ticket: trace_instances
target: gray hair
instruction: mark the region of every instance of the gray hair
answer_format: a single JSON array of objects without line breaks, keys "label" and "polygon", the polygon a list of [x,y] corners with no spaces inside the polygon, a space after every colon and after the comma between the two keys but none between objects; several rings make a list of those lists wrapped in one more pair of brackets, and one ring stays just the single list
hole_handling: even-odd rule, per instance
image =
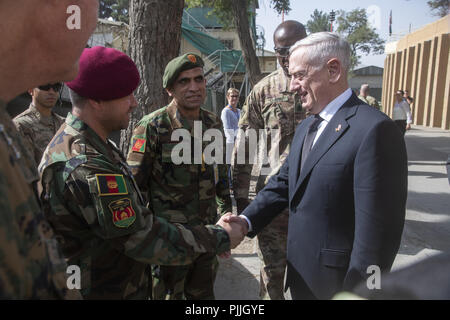
[{"label": "gray hair", "polygon": [[72,104],[72,106],[77,106],[75,107],[81,108],[84,106],[88,99],[85,98],[79,95],[74,91],[72,89],[68,88],[71,102]]},{"label": "gray hair", "polygon": [[309,36],[295,43],[290,50],[290,56],[296,50],[300,48],[305,48],[307,54],[305,56],[310,64],[318,67],[323,65],[333,58],[336,58],[340,61],[343,68],[348,71],[350,67],[350,57],[351,51],[348,42],[335,33],[326,32],[311,33]]}]

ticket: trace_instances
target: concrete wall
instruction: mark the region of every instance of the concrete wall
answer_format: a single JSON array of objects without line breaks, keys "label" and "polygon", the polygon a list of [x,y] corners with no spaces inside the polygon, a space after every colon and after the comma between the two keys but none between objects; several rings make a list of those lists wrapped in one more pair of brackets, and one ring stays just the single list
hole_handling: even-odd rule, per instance
[{"label": "concrete wall", "polygon": [[394,94],[399,89],[407,89],[415,100],[411,106],[413,113],[413,124],[450,130],[450,66],[449,62],[450,40],[450,15],[449,15],[417,31],[406,36],[395,43],[387,44],[386,56],[383,78],[382,103],[384,112],[391,116],[394,102]]}]

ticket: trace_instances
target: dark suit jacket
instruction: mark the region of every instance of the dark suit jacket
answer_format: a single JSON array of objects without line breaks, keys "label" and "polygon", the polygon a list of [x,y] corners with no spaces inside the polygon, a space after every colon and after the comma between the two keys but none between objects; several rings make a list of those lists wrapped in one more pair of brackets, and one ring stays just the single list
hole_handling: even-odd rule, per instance
[{"label": "dark suit jacket", "polygon": [[313,117],[309,117],[298,126],[291,147],[290,154],[277,175],[271,178],[265,187],[243,213],[252,222],[253,232],[248,236],[253,236],[261,230],[288,205],[290,210],[287,251],[288,266],[286,284],[295,298],[307,298],[312,294],[317,299],[330,299],[337,291],[348,290],[371,275],[366,273],[368,265],[378,265],[382,271],[389,271],[399,248],[404,222],[407,191],[407,160],[404,139],[394,122],[384,114],[364,103],[353,94],[336,113],[318,139],[308,157],[301,172],[299,168],[303,141]]}]

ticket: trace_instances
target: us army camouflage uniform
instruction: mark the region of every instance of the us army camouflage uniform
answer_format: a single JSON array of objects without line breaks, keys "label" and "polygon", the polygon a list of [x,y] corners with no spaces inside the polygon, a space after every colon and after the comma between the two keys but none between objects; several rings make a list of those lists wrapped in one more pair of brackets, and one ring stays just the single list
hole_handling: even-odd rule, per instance
[{"label": "us army camouflage uniform", "polygon": [[59,128],[64,122],[64,118],[52,112],[50,117],[43,116],[32,103],[29,108],[14,118],[13,121],[18,131],[22,134],[25,139],[27,144],[32,148],[34,158],[37,166],[40,162],[44,151],[51,139]]},{"label": "us army camouflage uniform", "polygon": [[[242,212],[248,202],[249,187],[253,165],[250,164],[249,148],[256,148],[254,144],[249,145],[249,129],[256,130],[258,136],[261,129],[266,133],[267,143],[258,142],[258,155],[267,154],[268,158],[265,165],[263,158],[259,155],[256,163],[259,174],[256,187],[256,192],[260,191],[268,181],[270,177],[278,172],[289,152],[290,144],[293,138],[296,126],[306,117],[295,95],[289,92],[289,79],[280,68],[264,78],[256,84],[247,98],[242,110],[237,139],[233,155],[233,193],[238,205],[238,213]],[[264,299],[284,299],[283,290],[284,273],[286,264],[286,243],[288,227],[288,210],[285,210],[263,230],[258,235],[259,249],[258,253],[263,265],[260,274],[260,296]],[[238,164],[238,154],[245,154],[245,164]],[[274,163],[275,156],[279,156],[279,161]],[[272,146],[278,146],[278,154],[276,149]]]},{"label": "us army camouflage uniform", "polygon": [[38,203],[34,186],[38,179],[38,173],[29,151],[25,149],[23,139],[16,129],[6,110],[6,105],[0,101],[0,299],[80,299],[82,295],[76,290],[67,290],[66,263],[62,256],[53,234],[53,230],[44,219]]},{"label": "us army camouflage uniform", "polygon": [[380,110],[380,107],[377,100],[373,97],[371,96],[367,96],[365,97],[361,95],[360,95],[357,97],[365,103]]},{"label": "us army camouflage uniform", "polygon": [[163,219],[157,217],[145,206],[125,159],[111,141],[105,142],[81,120],[69,113],[64,124],[58,131],[45,152],[39,168],[42,186],[41,198],[44,204],[44,212],[62,240],[62,249],[70,264],[79,266],[81,270],[81,293],[85,299],[146,299],[149,295],[149,264],[172,264],[181,265],[191,263],[193,259],[203,253],[219,253],[230,249],[228,234],[220,227],[214,226],[186,228],[178,224],[170,224]]},{"label": "us army camouflage uniform", "polygon": [[[187,129],[192,137],[190,147],[194,144],[193,124],[181,116],[177,108],[173,103],[144,117],[137,125],[133,133],[131,147],[127,160],[142,191],[148,196],[149,206],[157,215],[170,221],[193,226],[209,224],[217,221],[217,209],[221,215],[231,210],[231,202],[224,153],[220,164],[208,164],[200,158],[199,164],[195,164],[191,153],[189,159],[191,164],[185,164],[175,165],[172,161],[171,153],[174,148],[180,142],[171,140],[172,133],[178,129]],[[158,299],[214,299],[213,286],[217,269],[217,257],[213,254],[195,260],[192,265],[180,267],[154,266],[154,277],[153,298]],[[223,146],[225,142],[222,124],[219,118],[210,112],[200,109],[200,117],[202,125],[202,137],[206,130],[212,128],[220,130]],[[203,141],[202,152],[210,142]]]}]

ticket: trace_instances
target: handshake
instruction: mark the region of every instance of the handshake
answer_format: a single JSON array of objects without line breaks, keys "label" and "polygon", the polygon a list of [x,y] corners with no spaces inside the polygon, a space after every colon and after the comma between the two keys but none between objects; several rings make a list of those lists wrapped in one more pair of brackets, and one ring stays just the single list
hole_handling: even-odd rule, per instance
[{"label": "handshake", "polygon": [[[236,248],[242,241],[248,233],[248,225],[247,221],[243,218],[236,215],[233,215],[230,211],[220,218],[216,225],[221,226],[227,232],[230,239],[230,245],[231,249]],[[229,252],[220,255],[222,258],[231,256]]]}]

